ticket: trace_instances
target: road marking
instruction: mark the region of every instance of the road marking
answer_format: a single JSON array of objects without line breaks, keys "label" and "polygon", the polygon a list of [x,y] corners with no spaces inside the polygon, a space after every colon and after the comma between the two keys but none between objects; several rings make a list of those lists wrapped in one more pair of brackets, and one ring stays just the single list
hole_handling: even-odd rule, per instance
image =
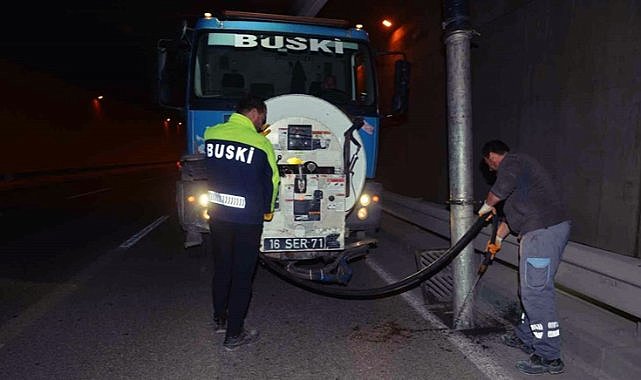
[{"label": "road marking", "polygon": [[137,243],[141,239],[150,232],[165,221],[170,216],[166,215],[160,217],[127,240],[118,247],[122,249],[127,249],[131,247]]},{"label": "road marking", "polygon": [[78,194],[71,196],[65,198],[68,200],[78,198],[89,195],[105,192],[110,190],[113,188],[104,188],[100,189],[84,193]]},{"label": "road marking", "polygon": [[[477,345],[463,334],[455,330],[451,330],[450,334],[447,335],[447,339],[463,353],[467,359],[471,361],[476,367],[490,379],[511,379],[512,377],[505,373],[501,366],[500,366]],[[446,330],[450,330],[439,318],[424,307],[424,302],[414,294],[407,292],[400,294],[411,307],[426,320],[440,329]],[[397,282],[398,280],[384,270],[371,257],[366,260],[367,265],[373,270],[386,282],[390,284]]]}]

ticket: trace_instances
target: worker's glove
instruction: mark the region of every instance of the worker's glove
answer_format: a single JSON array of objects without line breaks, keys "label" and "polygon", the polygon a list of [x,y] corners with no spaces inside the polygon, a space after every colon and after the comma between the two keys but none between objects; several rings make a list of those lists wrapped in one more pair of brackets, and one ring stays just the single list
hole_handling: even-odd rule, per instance
[{"label": "worker's glove", "polygon": [[478,211],[478,215],[481,216],[488,214],[486,220],[490,220],[495,214],[496,216],[496,211],[495,207],[488,205],[485,201],[482,206]]},{"label": "worker's glove", "polygon": [[263,220],[268,222],[272,221],[274,214],[273,212],[268,212],[270,213],[266,213],[265,212]]},{"label": "worker's glove", "polygon": [[494,244],[490,241],[489,240],[486,247],[486,251],[490,253],[493,256],[501,250],[502,244],[502,238],[498,236],[496,236]]}]

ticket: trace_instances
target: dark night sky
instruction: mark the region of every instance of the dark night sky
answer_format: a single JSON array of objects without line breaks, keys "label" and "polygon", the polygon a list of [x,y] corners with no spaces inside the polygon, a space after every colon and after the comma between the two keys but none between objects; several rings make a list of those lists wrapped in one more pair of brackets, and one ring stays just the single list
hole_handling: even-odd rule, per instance
[{"label": "dark night sky", "polygon": [[41,4],[24,2],[12,5],[13,11],[5,10],[0,33],[0,58],[32,69],[49,73],[75,85],[139,104],[151,104],[153,100],[153,88],[155,72],[155,43],[160,38],[171,38],[175,36],[182,20],[186,19],[191,23],[205,11],[215,12],[224,9],[279,13],[290,13],[292,0],[264,1],[254,0],[232,1],[190,1],[186,2],[162,0],[142,3],[128,0],[94,1],[72,1],[64,2],[45,2]]}]

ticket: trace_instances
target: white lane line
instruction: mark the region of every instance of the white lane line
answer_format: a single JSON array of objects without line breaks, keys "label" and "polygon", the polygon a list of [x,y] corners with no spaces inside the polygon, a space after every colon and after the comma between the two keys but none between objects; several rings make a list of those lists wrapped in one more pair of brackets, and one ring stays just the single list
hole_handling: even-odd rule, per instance
[{"label": "white lane line", "polygon": [[[505,373],[501,366],[497,365],[495,361],[483,351],[480,347],[460,332],[453,330],[446,338],[455,346],[483,373],[490,379],[511,379],[512,377]],[[400,294],[410,306],[427,321],[434,325],[440,329],[450,329],[440,319],[424,307],[424,302],[414,294],[407,292]],[[365,261],[384,281],[389,284],[399,281],[383,269],[370,257]]]},{"label": "white lane line", "polygon": [[120,245],[119,248],[123,249],[127,249],[131,247],[137,243],[141,239],[150,232],[165,221],[170,216],[166,215],[158,218],[152,223],[131,237]]},{"label": "white lane line", "polygon": [[100,189],[84,193],[73,195],[65,198],[68,200],[78,198],[89,195],[105,192],[110,190],[113,188],[104,188]]}]

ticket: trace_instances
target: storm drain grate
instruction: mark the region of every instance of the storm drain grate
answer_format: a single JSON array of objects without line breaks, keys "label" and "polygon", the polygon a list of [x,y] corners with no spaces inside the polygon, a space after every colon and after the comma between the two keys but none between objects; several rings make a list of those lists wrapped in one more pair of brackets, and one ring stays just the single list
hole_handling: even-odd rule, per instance
[{"label": "storm drain grate", "polygon": [[[432,277],[421,284],[422,292],[426,303],[431,305],[440,304],[451,304],[453,299],[453,278],[451,266],[449,265]],[[443,249],[434,249],[417,252],[416,257],[417,269],[421,270],[428,266],[435,261],[447,251],[447,248]]]},{"label": "storm drain grate", "polygon": [[[454,283],[451,263],[442,270],[421,284],[422,293],[426,307],[432,311],[436,316],[440,318],[445,325],[455,328],[454,325],[455,314],[452,310],[453,306]],[[492,304],[485,301],[476,292],[476,296],[469,300],[467,307],[469,308],[468,315],[470,319],[471,327],[466,329],[460,330],[468,335],[473,336],[493,334],[506,330],[500,317]],[[415,256],[418,270],[424,269],[444,254],[448,250],[446,249],[433,249],[417,252]]]}]

